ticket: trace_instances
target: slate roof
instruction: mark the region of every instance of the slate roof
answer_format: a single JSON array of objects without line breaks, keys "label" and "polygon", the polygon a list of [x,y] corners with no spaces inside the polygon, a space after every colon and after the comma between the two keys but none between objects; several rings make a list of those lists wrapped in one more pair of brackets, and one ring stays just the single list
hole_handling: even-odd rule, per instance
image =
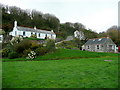
[{"label": "slate roof", "polygon": [[73,36],[67,36],[66,40],[64,41],[68,41],[73,40]]},{"label": "slate roof", "polygon": [[21,31],[26,31],[35,32],[48,34],[56,34],[53,32],[44,30],[38,29],[34,30],[36,29],[24,27],[18,26],[16,28]]},{"label": "slate roof", "polygon": [[110,38],[104,37],[106,38],[100,38],[90,39],[83,45],[87,45],[98,44],[103,44],[107,41],[109,40],[110,41],[113,43],[114,43]]}]

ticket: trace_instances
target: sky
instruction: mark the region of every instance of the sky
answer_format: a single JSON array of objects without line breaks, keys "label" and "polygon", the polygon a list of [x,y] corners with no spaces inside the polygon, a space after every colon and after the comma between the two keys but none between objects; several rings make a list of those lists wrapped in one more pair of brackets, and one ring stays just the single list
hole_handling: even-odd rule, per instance
[{"label": "sky", "polygon": [[109,28],[114,25],[118,25],[118,3],[120,0],[1,0],[0,3],[6,5],[11,6],[15,6],[19,7],[23,9],[31,9],[29,10],[35,9],[44,13],[49,13],[54,15],[59,18],[60,22],[61,23],[70,22],[74,23],[77,22],[81,23],[86,26],[87,29],[91,29],[99,33],[100,32],[105,31]]}]

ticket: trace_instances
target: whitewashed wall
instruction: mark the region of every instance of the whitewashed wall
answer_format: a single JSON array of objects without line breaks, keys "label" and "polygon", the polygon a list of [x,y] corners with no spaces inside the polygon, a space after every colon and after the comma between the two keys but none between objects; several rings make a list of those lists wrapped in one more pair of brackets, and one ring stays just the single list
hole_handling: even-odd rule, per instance
[{"label": "whitewashed wall", "polygon": [[3,35],[0,35],[0,43],[2,43],[3,39]]}]

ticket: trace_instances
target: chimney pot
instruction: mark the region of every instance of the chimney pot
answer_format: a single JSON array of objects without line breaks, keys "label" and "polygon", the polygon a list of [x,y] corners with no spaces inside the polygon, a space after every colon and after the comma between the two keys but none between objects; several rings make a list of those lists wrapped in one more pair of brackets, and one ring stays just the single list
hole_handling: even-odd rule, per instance
[{"label": "chimney pot", "polygon": [[36,30],[36,26],[34,26],[35,31]]}]

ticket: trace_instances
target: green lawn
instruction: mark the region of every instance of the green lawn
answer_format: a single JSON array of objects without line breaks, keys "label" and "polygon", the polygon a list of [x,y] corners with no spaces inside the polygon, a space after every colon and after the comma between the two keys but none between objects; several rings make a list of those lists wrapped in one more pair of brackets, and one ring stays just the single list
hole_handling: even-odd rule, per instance
[{"label": "green lawn", "polygon": [[[3,82],[3,88],[117,88],[118,84],[118,58],[116,57],[106,57],[102,58],[83,58],[75,59],[57,60],[39,61],[25,61],[7,62],[3,62],[2,69],[3,67],[3,79],[2,84]],[[71,57],[69,53],[68,55],[66,52],[65,56],[61,56],[60,54],[60,57]],[[105,60],[113,60],[111,61],[103,61]],[[52,55],[52,53],[50,57],[51,59]],[[90,52],[89,54],[87,54],[89,57]],[[85,55],[83,54],[82,54],[83,56]]]},{"label": "green lawn", "polygon": [[[58,49],[53,53],[47,53],[47,54],[43,56],[39,56],[33,60],[50,60],[65,59],[70,59],[85,58],[89,58],[104,57],[118,57],[118,54],[114,53],[110,53],[98,52],[93,52],[85,51],[77,50],[63,49]],[[24,60],[28,60],[25,58],[17,58],[15,59],[3,59],[3,61],[9,61]]]}]

